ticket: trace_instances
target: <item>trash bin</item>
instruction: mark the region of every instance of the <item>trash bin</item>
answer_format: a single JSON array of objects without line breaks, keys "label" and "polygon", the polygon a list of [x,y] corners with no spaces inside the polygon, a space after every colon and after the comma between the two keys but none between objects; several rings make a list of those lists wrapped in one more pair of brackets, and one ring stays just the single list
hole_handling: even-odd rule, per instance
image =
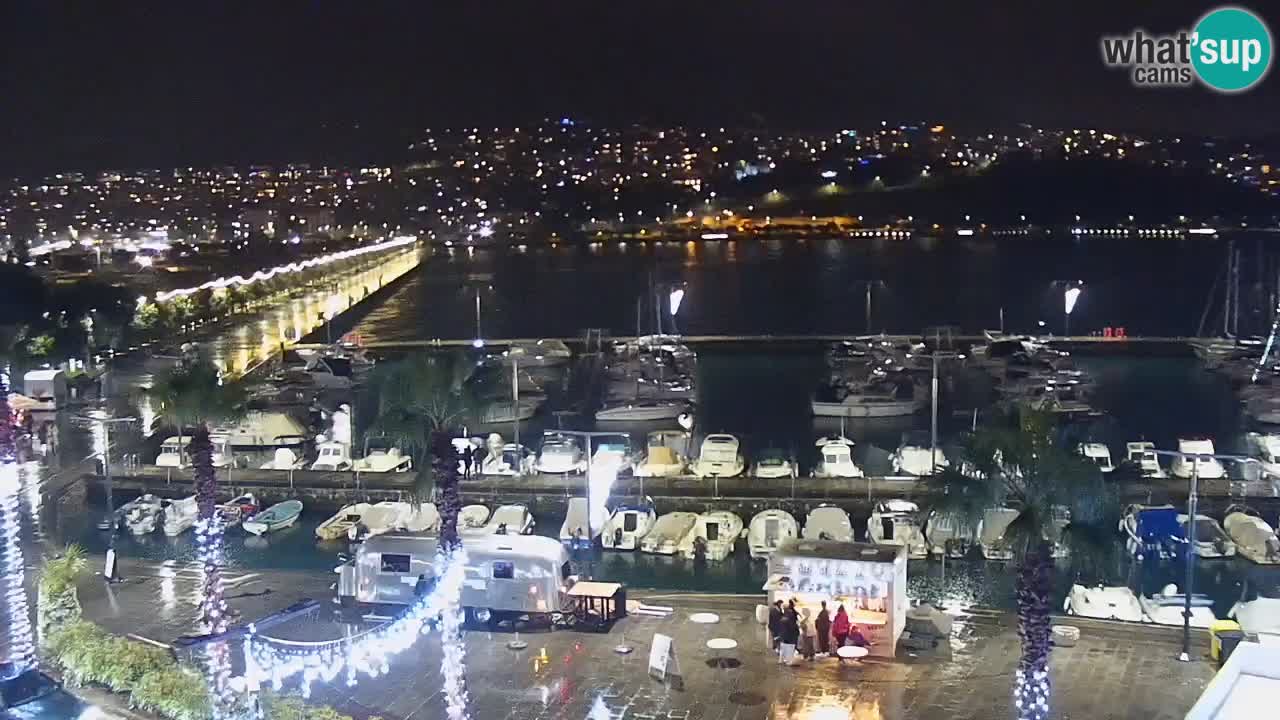
[{"label": "trash bin", "polygon": [[1224,665],[1239,643],[1244,640],[1245,634],[1239,630],[1223,630],[1216,635],[1220,644],[1220,651],[1219,666]]},{"label": "trash bin", "polygon": [[1222,656],[1222,644],[1220,638],[1220,633],[1232,631],[1240,631],[1240,626],[1236,621],[1230,620],[1216,620],[1211,623],[1209,628],[1211,637],[1211,658],[1216,661],[1223,660]]}]

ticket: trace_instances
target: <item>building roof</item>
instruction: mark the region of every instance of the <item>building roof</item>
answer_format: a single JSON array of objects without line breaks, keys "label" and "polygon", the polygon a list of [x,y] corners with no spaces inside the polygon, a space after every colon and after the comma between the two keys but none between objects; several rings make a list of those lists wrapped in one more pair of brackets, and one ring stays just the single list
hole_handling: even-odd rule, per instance
[{"label": "building roof", "polygon": [[802,539],[792,539],[785,541],[775,552],[775,557],[804,557],[880,563],[894,563],[900,555],[905,559],[905,547],[900,545],[881,545],[866,543]]}]

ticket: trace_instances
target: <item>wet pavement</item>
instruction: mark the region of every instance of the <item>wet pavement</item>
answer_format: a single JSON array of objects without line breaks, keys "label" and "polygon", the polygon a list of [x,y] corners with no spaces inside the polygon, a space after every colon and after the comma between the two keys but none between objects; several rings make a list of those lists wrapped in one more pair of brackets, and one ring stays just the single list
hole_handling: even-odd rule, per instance
[{"label": "wet pavement", "polygon": [[[873,660],[841,665],[832,658],[779,667],[753,617],[758,597],[679,594],[641,597],[676,609],[670,618],[629,617],[605,634],[574,632],[468,632],[466,658],[470,716],[477,719],[700,720],[794,719],[798,720],[951,719],[1012,717],[1010,697],[1013,670],[1018,659],[1018,639],[1009,615],[962,615],[949,642],[932,651],[900,654],[896,661]],[[1078,646],[1056,649],[1053,656],[1054,718],[1182,718],[1213,674],[1203,633],[1197,636],[1196,660],[1179,664],[1176,630],[1072,621],[1083,629]],[[199,573],[193,565],[124,563],[125,582],[107,587],[97,579],[86,579],[81,590],[86,615],[113,630],[167,643],[191,629]],[[446,717],[440,677],[440,647],[433,634],[391,661],[389,675],[362,679],[356,687],[316,685],[312,698],[359,717],[419,719]],[[294,639],[334,638],[343,635],[329,587],[335,577],[313,572],[231,572],[226,595],[243,619],[256,619],[306,596],[323,600],[316,616],[272,629],[273,636]],[[646,670],[650,642],[655,631],[672,636],[682,682],[678,687],[650,678]],[[738,649],[720,653],[706,648],[712,638],[733,638]],[[692,612],[716,612],[719,622],[699,625],[688,619]],[[508,650],[507,642],[517,638],[529,644],[522,650]],[[618,644],[634,648],[630,655],[614,652]]]}]

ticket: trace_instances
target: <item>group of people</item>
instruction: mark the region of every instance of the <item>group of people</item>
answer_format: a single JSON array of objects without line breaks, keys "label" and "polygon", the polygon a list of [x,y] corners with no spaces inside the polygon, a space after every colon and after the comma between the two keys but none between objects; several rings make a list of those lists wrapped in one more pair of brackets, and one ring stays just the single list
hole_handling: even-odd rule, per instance
[{"label": "group of people", "polygon": [[843,605],[839,605],[833,619],[830,615],[825,601],[821,603],[821,609],[811,621],[807,613],[797,608],[793,599],[785,605],[778,599],[769,609],[768,629],[772,646],[782,664],[794,664],[798,648],[802,657],[811,660],[819,656],[826,657],[845,645],[869,647],[871,643],[856,625],[852,624]]}]

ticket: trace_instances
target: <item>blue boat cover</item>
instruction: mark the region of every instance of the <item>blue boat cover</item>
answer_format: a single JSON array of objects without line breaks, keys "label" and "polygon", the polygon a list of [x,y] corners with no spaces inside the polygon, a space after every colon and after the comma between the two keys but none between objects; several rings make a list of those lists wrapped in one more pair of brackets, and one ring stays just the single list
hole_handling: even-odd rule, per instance
[{"label": "blue boat cover", "polygon": [[1171,507],[1160,507],[1139,510],[1137,514],[1137,534],[1145,544],[1159,544],[1173,539],[1183,541],[1183,529],[1177,520],[1178,510]]}]

